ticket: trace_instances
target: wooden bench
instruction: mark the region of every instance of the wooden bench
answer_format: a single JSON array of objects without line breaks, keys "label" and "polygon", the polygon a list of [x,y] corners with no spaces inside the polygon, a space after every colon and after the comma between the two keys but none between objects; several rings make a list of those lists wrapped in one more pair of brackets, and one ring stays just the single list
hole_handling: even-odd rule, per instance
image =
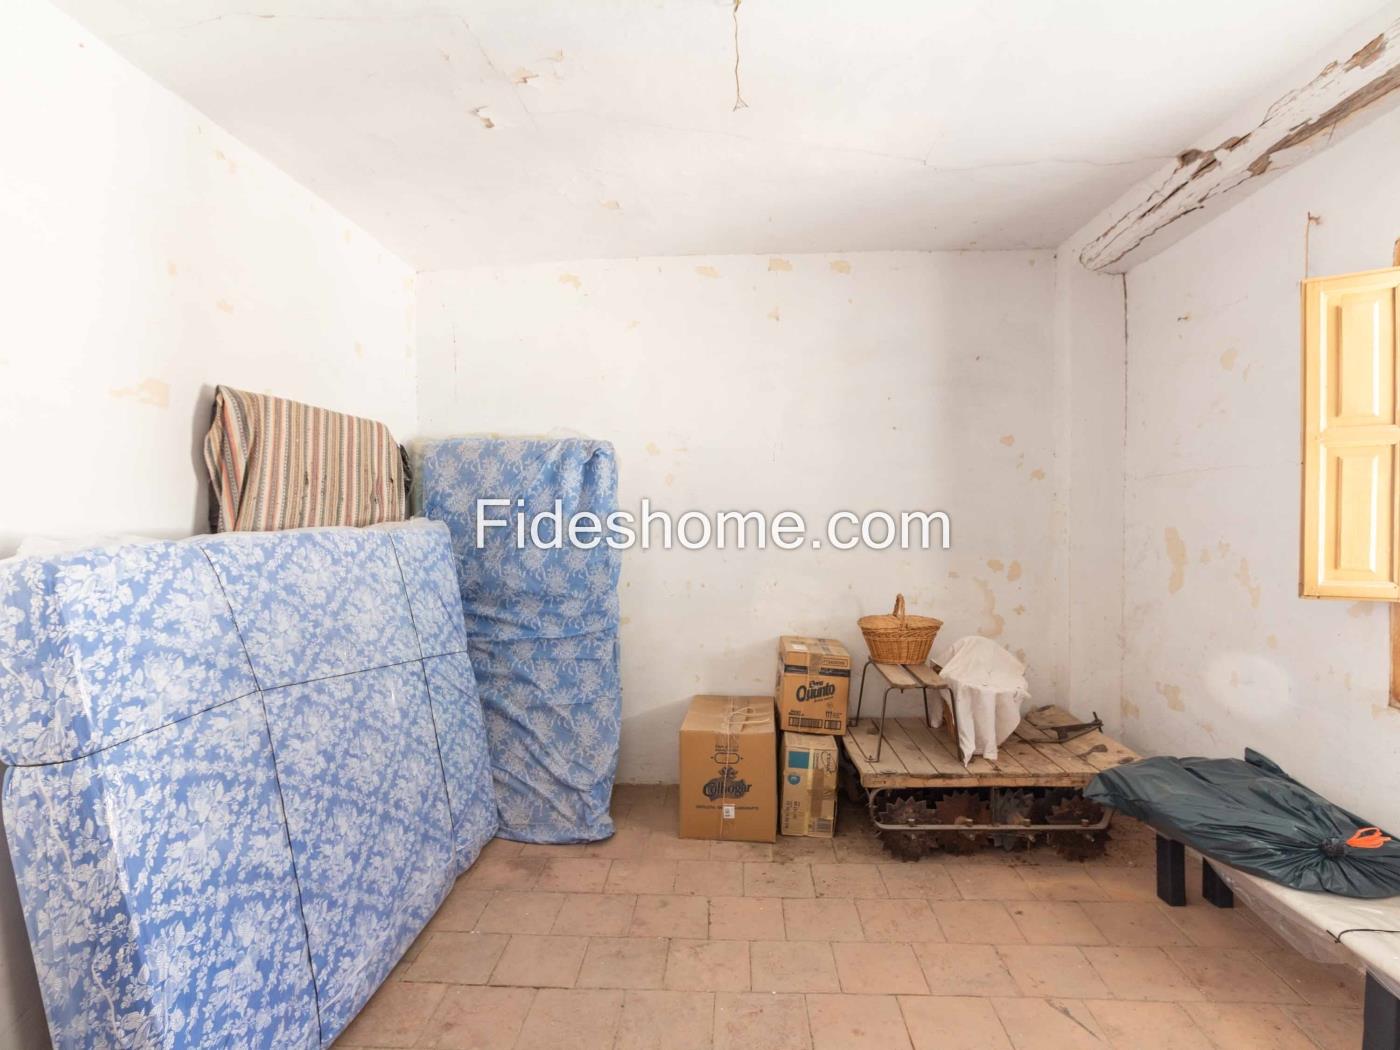
[{"label": "wooden bench", "polygon": [[[1366,973],[1362,1050],[1400,1050],[1400,897],[1369,900],[1296,890],[1202,857],[1202,898],[1217,907],[1231,908],[1238,894],[1258,917],[1280,929],[1285,940],[1317,961],[1345,963]],[[1159,833],[1157,839],[1157,894],[1163,902],[1176,908],[1186,904],[1185,847]]]}]

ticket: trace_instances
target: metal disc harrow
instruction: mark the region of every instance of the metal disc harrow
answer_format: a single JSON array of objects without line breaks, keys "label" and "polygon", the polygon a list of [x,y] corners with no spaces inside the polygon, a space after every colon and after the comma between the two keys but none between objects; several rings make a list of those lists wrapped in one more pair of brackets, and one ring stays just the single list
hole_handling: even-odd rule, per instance
[{"label": "metal disc harrow", "polygon": [[868,803],[870,813],[884,847],[896,858],[913,861],[935,851],[965,856],[991,846],[1009,851],[1030,849],[1037,841],[1047,842],[1057,853],[1069,860],[1088,860],[1104,855],[1112,813],[1072,788],[989,788],[961,790],[915,789],[876,789],[869,792]]}]

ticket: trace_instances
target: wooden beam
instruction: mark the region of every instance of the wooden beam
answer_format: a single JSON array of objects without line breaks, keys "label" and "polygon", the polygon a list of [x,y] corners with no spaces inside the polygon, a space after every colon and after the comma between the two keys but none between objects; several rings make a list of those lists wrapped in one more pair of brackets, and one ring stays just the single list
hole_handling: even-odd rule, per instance
[{"label": "wooden beam", "polygon": [[1103,214],[1103,229],[1082,248],[1079,261],[1091,270],[1121,273],[1183,237],[1192,229],[1252,193],[1267,180],[1327,147],[1333,140],[1361,126],[1400,103],[1400,20],[1399,16],[1360,47],[1329,62],[1307,82],[1279,97],[1263,114],[1240,117],[1207,139],[1205,144],[1185,150],[1173,162],[1129,191]]}]

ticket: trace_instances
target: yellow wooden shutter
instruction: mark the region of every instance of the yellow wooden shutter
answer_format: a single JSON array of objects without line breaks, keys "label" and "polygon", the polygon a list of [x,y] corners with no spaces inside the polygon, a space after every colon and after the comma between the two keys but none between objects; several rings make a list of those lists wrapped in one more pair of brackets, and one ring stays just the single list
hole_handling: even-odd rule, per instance
[{"label": "yellow wooden shutter", "polygon": [[1307,280],[1303,287],[1304,379],[1302,567],[1301,593],[1305,596],[1400,601],[1400,503],[1400,419],[1397,392],[1397,310],[1400,306],[1400,267],[1350,275]]}]

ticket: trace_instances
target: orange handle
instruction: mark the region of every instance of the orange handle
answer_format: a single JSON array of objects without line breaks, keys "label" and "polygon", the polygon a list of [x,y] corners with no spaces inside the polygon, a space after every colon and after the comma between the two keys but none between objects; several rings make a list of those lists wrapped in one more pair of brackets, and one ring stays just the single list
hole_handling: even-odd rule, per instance
[{"label": "orange handle", "polygon": [[894,616],[902,620],[905,619],[906,614],[905,607],[905,601],[904,597],[901,593],[897,595],[893,613]]},{"label": "orange handle", "polygon": [[1347,840],[1346,845],[1360,849],[1374,849],[1379,848],[1392,839],[1384,834],[1378,827],[1365,827],[1359,829]]}]

